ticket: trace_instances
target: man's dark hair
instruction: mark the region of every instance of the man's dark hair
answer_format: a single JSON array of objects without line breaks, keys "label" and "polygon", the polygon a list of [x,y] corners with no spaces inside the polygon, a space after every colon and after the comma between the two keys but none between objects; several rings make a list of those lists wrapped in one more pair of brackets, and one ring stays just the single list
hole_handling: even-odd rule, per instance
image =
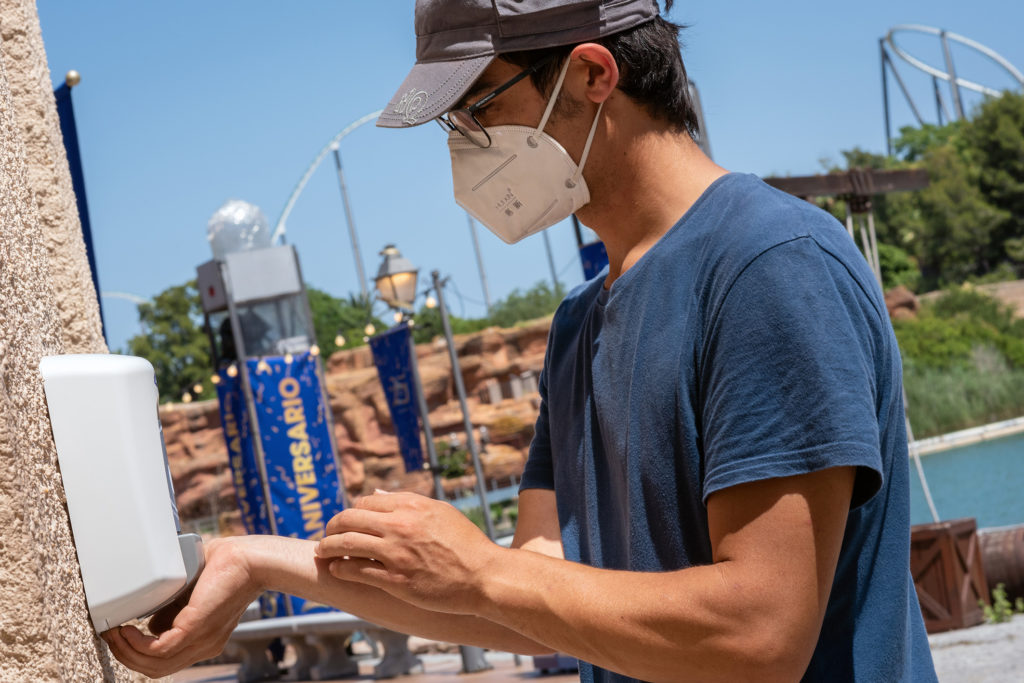
[{"label": "man's dark hair", "polygon": [[[607,48],[615,60],[620,70],[618,89],[642,106],[653,118],[666,121],[678,132],[687,131],[693,139],[697,137],[699,127],[697,115],[690,97],[686,72],[681,57],[678,35],[683,26],[672,23],[659,16],[652,20],[630,29],[591,41]],[[567,45],[557,47],[500,54],[500,58],[512,64],[526,68],[551,55],[556,57],[530,76],[534,86],[542,93],[549,93],[564,62],[576,45]],[[665,12],[671,8],[673,0],[665,0]]]}]

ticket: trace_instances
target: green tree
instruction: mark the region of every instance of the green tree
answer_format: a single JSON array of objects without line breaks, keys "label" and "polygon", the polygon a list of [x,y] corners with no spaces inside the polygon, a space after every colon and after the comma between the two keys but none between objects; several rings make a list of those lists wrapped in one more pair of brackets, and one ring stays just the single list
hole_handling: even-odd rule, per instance
[{"label": "green tree", "polygon": [[1005,92],[1001,97],[987,99],[975,113],[964,134],[979,170],[978,187],[988,202],[1001,214],[1002,220],[994,231],[994,247],[1001,249],[1000,256],[1005,256],[1019,263],[1024,262],[1024,93]]},{"label": "green tree", "polygon": [[489,316],[493,324],[503,327],[512,327],[518,322],[539,318],[553,313],[565,295],[564,290],[560,283],[555,290],[545,281],[540,281],[525,292],[515,289],[504,299],[493,305]]},{"label": "green tree", "polygon": [[[417,343],[427,343],[439,335],[443,335],[443,330],[440,313],[438,307],[430,308],[423,306],[414,316],[413,340]],[[470,319],[454,316],[449,313],[449,319],[453,335],[466,334],[479,331],[493,324],[489,318]]]},{"label": "green tree", "polygon": [[878,243],[879,263],[883,281],[883,285],[886,290],[902,285],[913,291],[917,290],[921,275],[915,259],[904,250],[898,247],[882,243]]},{"label": "green tree", "polygon": [[138,305],[139,320],[146,332],[128,339],[128,353],[145,358],[154,366],[161,402],[180,400],[184,392],[192,393],[194,385],[201,384],[204,390],[195,398],[210,398],[215,394],[209,379],[213,371],[211,362],[208,337],[203,330],[199,295],[195,281],[191,280],[185,284],[167,288],[150,302]]},{"label": "green tree", "polygon": [[[378,331],[384,329],[385,325],[380,319],[372,315],[372,302],[358,295],[350,294],[347,299],[340,299],[307,284],[307,290],[317,344],[325,358],[341,348],[346,349],[364,345],[363,338],[365,334],[364,329],[368,322],[373,324]],[[344,337],[345,344],[341,347],[336,344],[336,338],[339,333]]]},{"label": "green tree", "polygon": [[[845,165],[828,169],[832,172],[861,168],[877,169],[922,168],[929,174],[930,186],[920,191],[879,196],[872,199],[879,243],[904,249],[921,270],[920,288],[933,289],[972,280],[1012,277],[1024,270],[1024,95],[1008,93],[984,102],[969,118],[942,126],[926,125],[919,128],[904,128],[895,142],[896,155],[889,157],[858,148],[841,152]],[[841,220],[845,219],[845,204],[839,197],[821,203]]]},{"label": "green tree", "polygon": [[897,230],[915,237],[910,242],[912,251],[918,259],[924,280],[933,287],[962,282],[972,276],[982,275],[998,267],[1005,259],[1005,248],[998,236],[998,229],[1007,220],[1006,212],[988,203],[978,184],[979,167],[972,163],[950,143],[929,149],[924,153],[923,162],[929,174],[930,185],[913,195],[906,210],[896,218]]}]

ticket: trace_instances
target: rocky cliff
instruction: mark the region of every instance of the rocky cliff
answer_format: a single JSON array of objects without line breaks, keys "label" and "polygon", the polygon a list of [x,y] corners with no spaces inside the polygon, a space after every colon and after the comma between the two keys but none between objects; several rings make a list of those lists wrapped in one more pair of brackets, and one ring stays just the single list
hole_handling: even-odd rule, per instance
[{"label": "rocky cliff", "polygon": [[[485,480],[503,483],[521,474],[539,405],[535,381],[542,367],[550,319],[542,319],[511,329],[490,328],[478,333],[454,337],[476,438],[486,435],[488,443],[482,457]],[[385,398],[368,346],[333,354],[325,363],[326,382],[345,487],[349,495],[362,495],[379,488],[390,490],[412,490],[429,495],[433,489],[428,472],[405,472]],[[187,527],[209,533],[242,534],[216,400],[186,404],[169,404],[160,409],[173,482],[182,520]],[[463,420],[455,392],[449,357],[443,337],[417,347],[417,356],[435,440],[465,443]],[[464,475],[444,480],[447,494],[473,490],[476,475],[468,464]]]}]

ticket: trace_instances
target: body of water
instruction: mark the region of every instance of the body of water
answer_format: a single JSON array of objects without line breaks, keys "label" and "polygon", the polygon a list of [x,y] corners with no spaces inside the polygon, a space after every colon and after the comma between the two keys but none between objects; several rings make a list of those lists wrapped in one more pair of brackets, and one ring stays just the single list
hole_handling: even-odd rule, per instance
[{"label": "body of water", "polygon": [[[941,520],[950,520],[965,517],[975,517],[979,528],[1000,526],[1024,523],[1024,431],[1012,435],[956,447],[922,456],[922,466]],[[913,461],[910,461],[911,524],[931,523],[932,520]]]}]

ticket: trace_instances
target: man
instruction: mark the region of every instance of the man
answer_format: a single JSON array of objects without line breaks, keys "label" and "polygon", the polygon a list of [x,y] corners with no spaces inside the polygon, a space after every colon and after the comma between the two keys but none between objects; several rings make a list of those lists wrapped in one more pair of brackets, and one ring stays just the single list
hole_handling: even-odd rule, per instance
[{"label": "man", "polygon": [[497,548],[451,506],[412,494],[374,494],[334,518],[320,544],[282,538],[249,537],[211,544],[207,567],[187,605],[158,639],[128,627],[104,635],[116,654],[127,665],[157,676],[219,651],[243,608],[264,588],[332,604],[395,630],[456,642],[525,653],[560,651],[580,658],[582,681],[787,680],[934,681],[935,677],[909,568],[908,470],[898,350],[875,279],[843,229],[824,212],[769,188],[754,177],[727,173],[704,156],[690,136],[695,126],[674,26],[660,17],[655,0],[417,0],[418,62],[382,116],[379,125],[404,128],[439,118],[448,133],[456,200],[506,241],[513,242],[575,213],[603,239],[609,253],[609,272],[571,292],[554,317],[541,386],[542,405],[521,491],[517,531],[512,549]]}]

